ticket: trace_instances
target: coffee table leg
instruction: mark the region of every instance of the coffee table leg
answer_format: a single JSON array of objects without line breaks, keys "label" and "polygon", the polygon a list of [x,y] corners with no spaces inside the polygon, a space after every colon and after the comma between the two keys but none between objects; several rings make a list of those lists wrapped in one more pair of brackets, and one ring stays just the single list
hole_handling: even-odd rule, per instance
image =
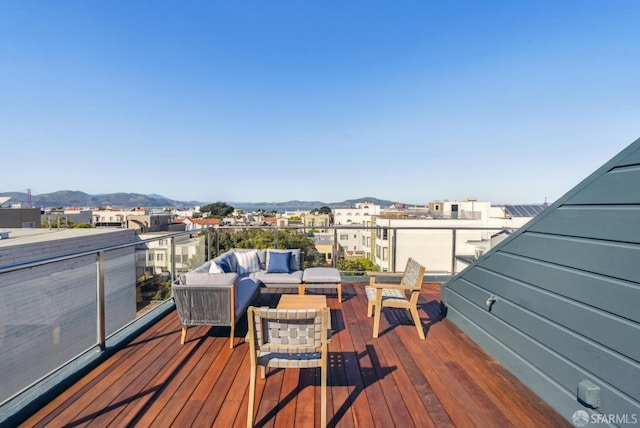
[{"label": "coffee table leg", "polygon": [[298,294],[300,295],[304,295],[305,293],[305,284],[301,283],[298,286]]}]

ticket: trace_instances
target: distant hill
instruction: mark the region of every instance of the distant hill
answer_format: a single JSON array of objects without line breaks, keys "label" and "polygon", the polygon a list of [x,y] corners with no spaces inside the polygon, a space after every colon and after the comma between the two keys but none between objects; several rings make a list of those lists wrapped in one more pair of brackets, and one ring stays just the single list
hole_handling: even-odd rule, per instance
[{"label": "distant hill", "polygon": [[[37,207],[43,207],[47,208],[60,206],[65,207],[92,207],[90,208],[110,206],[124,208],[143,207],[159,207],[176,208],[202,205],[205,203],[193,201],[186,202],[173,200],[159,195],[147,195],[132,193],[116,193],[93,195],[78,191],[65,191],[46,193],[36,195],[32,195],[32,206]],[[27,194],[19,192],[7,192],[5,193],[0,193],[0,196],[8,196],[12,198],[9,203],[27,203]]]},{"label": "distant hill", "polygon": [[[148,195],[133,193],[115,193],[92,195],[79,191],[64,190],[51,193],[32,195],[32,206],[48,208],[55,207],[88,207],[92,208],[109,206],[123,208],[143,207],[150,208],[177,208],[199,206],[214,202],[190,201],[176,201],[157,194]],[[255,207],[279,211],[285,209],[306,209],[319,208],[323,206],[328,206],[332,208],[346,208],[362,202],[368,202],[386,207],[398,202],[368,197],[329,203],[320,201],[305,201],[295,200],[284,202],[226,202],[232,206],[238,208]],[[10,203],[27,203],[27,194],[20,192],[3,192],[0,196],[12,197]]]},{"label": "distant hill", "polygon": [[353,207],[358,203],[367,202],[379,205],[384,208],[398,202],[369,197],[362,197],[364,198],[351,199],[339,202],[305,201],[295,200],[280,202],[247,202],[231,201],[227,203],[233,207],[248,210],[255,210],[260,209],[280,211],[283,210],[292,210],[296,208],[304,210],[319,208],[323,206],[328,206],[332,208],[344,208]]}]

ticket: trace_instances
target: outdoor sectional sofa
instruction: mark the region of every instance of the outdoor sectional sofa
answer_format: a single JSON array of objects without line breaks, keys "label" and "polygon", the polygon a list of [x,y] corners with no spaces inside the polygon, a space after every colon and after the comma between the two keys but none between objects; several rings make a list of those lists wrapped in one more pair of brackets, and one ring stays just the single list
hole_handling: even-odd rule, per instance
[{"label": "outdoor sectional sofa", "polygon": [[303,253],[298,249],[287,250],[271,249],[233,249],[222,254],[187,273],[181,275],[172,285],[172,289],[177,311],[182,325],[181,344],[184,344],[188,326],[198,325],[227,326],[231,327],[230,338],[230,346],[233,347],[235,325],[245,312],[250,304],[259,298],[259,286],[286,288],[297,288],[301,284],[303,275],[302,264]]}]

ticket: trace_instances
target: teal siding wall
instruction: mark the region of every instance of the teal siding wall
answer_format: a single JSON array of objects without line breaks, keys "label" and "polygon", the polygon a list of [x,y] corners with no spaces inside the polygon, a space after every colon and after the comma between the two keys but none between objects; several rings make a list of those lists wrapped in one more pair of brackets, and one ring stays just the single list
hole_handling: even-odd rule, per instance
[{"label": "teal siding wall", "polygon": [[[442,299],[447,308],[447,317],[570,421],[574,412],[579,410],[616,416],[619,423],[634,417],[640,422],[640,141],[639,139],[530,222],[443,286]],[[601,405],[595,410],[577,400],[578,382],[588,380],[601,388]],[[491,295],[498,299],[490,307],[485,303]]]}]

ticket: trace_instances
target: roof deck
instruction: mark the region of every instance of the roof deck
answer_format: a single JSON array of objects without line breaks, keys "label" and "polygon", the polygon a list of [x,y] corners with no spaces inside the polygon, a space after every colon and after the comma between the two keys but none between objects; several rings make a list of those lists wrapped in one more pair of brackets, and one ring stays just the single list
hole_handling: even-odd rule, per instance
[{"label": "roof deck", "polygon": [[[366,317],[366,300],[363,282],[343,285],[343,303],[338,303],[334,290],[327,290],[334,332],[329,351],[328,426],[344,427],[359,426],[398,427],[495,426],[570,426],[568,422],[481,349],[454,325],[440,315],[440,285],[435,283],[424,284],[419,305],[427,340],[420,340],[414,326],[403,310],[384,308],[379,339],[372,339],[372,319]],[[246,426],[249,374],[249,348],[243,337],[246,332],[246,322],[241,320],[234,349],[229,348],[228,327],[190,327],[185,345],[179,345],[180,325],[177,314],[173,311],[25,421],[22,426],[178,426]],[[257,426],[280,427],[319,425],[320,394],[319,369],[270,369],[265,380],[257,378]],[[262,304],[276,306],[281,290],[263,289]]]}]

